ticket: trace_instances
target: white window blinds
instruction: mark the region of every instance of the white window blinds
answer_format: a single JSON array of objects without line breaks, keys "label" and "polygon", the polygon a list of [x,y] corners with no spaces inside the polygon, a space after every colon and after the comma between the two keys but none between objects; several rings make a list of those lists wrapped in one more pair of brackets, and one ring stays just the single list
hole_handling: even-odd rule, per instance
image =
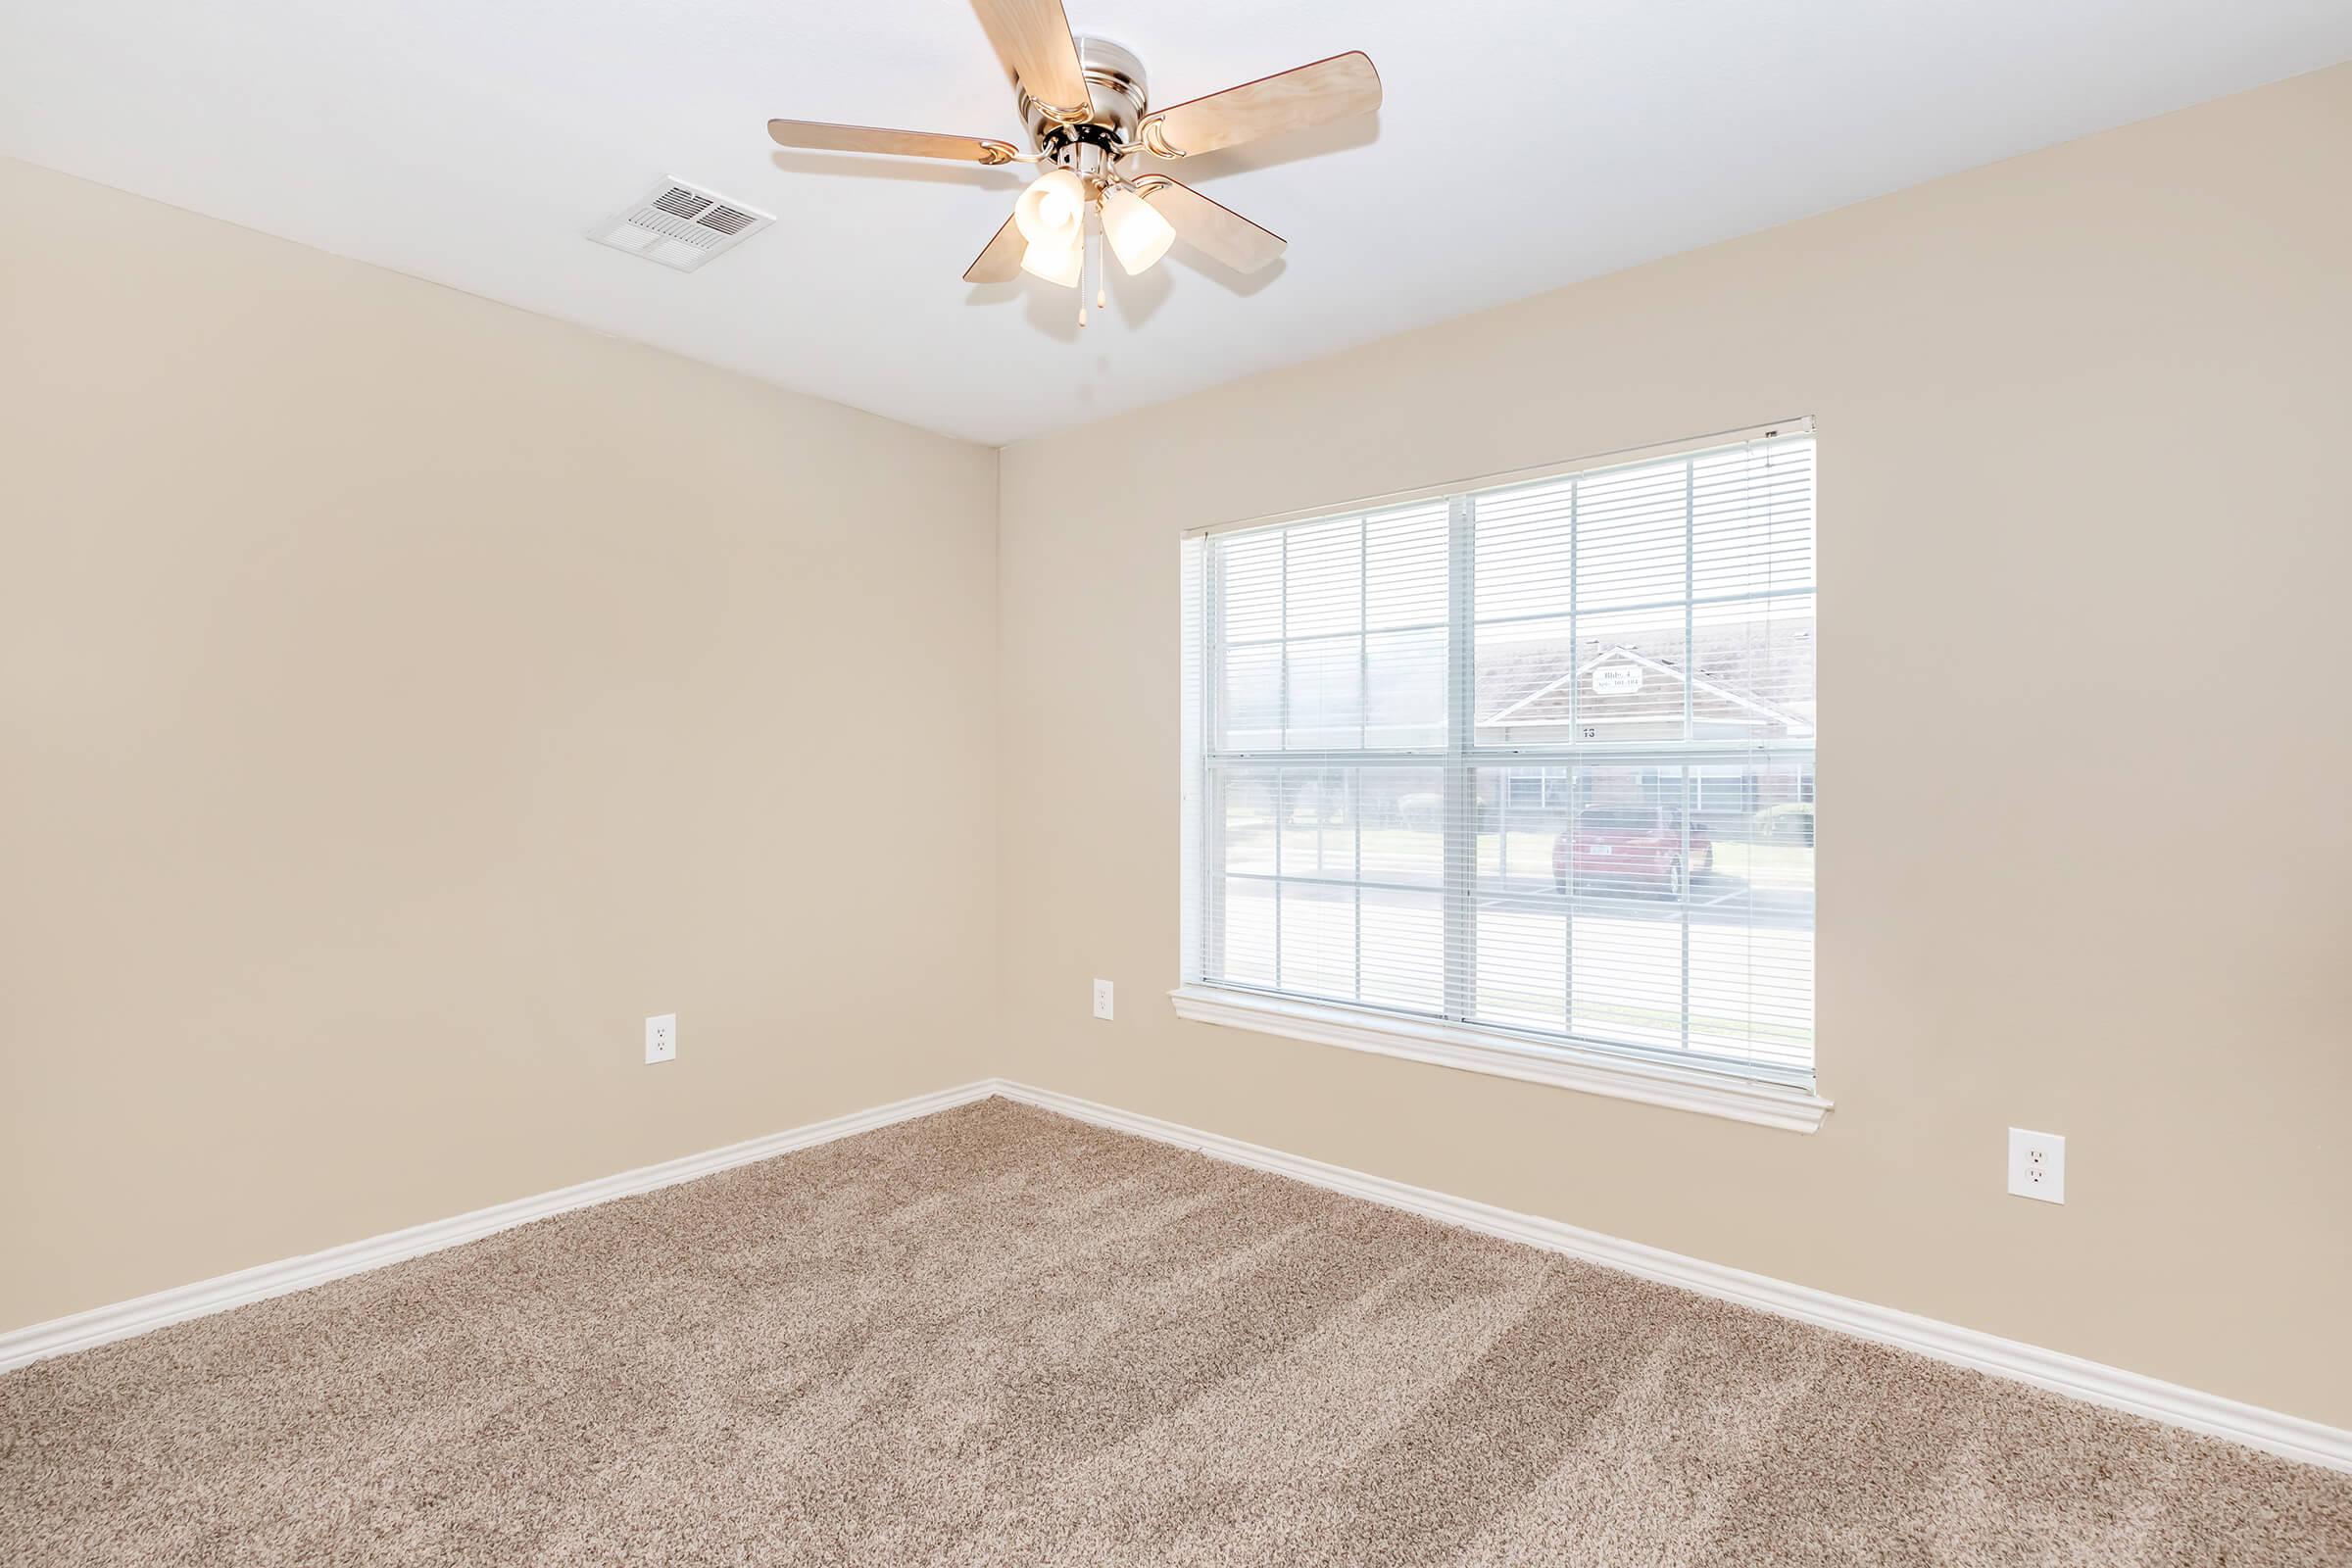
[{"label": "white window blinds", "polygon": [[1185,982],[1476,1026],[1529,1052],[1574,1045],[1808,1086],[1812,1065],[1814,878],[1814,444],[1809,434],[1775,437],[1329,518],[1188,537],[1183,547]]}]

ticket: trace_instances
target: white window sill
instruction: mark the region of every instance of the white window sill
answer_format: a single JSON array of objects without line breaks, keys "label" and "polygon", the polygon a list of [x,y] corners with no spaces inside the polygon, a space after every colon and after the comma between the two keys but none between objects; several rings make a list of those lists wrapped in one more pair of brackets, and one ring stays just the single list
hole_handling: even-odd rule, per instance
[{"label": "white window sill", "polygon": [[1393,1016],[1374,1011],[1201,986],[1188,986],[1170,993],[1177,1014],[1183,1018],[1434,1063],[1804,1133],[1815,1132],[1834,1102],[1795,1086],[1625,1056],[1569,1044],[1521,1043],[1477,1027]]}]

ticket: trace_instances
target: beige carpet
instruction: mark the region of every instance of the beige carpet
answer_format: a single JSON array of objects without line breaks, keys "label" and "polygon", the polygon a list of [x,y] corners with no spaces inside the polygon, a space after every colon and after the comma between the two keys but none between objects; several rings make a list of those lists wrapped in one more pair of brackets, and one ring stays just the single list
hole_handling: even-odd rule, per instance
[{"label": "beige carpet", "polygon": [[0,1558],[21,1564],[672,1563],[2352,1563],[2352,1481],[996,1101],[514,1231],[459,1250],[0,1376]]}]

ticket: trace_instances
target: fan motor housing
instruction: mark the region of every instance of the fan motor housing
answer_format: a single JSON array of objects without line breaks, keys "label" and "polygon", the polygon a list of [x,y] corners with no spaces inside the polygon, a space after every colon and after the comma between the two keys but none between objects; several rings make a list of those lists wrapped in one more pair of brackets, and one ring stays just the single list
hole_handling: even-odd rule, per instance
[{"label": "fan motor housing", "polygon": [[1148,105],[1147,80],[1142,63],[1132,51],[1105,40],[1079,34],[1074,40],[1078,47],[1082,73],[1090,88],[1091,116],[1081,121],[1065,121],[1049,112],[1024,89],[1017,92],[1017,106],[1034,146],[1058,162],[1066,148],[1089,144],[1108,149],[1133,141]]}]

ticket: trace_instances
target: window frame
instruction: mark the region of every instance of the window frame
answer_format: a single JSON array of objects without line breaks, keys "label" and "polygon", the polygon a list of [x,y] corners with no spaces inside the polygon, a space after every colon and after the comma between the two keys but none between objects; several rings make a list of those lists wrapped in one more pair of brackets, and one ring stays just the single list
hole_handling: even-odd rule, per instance
[{"label": "window frame", "polygon": [[[1557,746],[1481,746],[1477,738],[1474,502],[1513,488],[1639,463],[1700,455],[1757,440],[1815,435],[1812,419],[1802,418],[1416,491],[1190,530],[1185,533],[1182,647],[1182,934],[1179,983],[1171,995],[1178,1017],[1429,1062],[1800,1132],[1814,1132],[1834,1103],[1816,1093],[1817,1062],[1804,1070],[1728,1070],[1667,1051],[1471,1021],[1478,932],[1475,800],[1481,768],[1498,769],[1507,795],[1511,769],[1628,763],[1651,760],[1685,770],[1684,833],[1690,832],[1689,781],[1699,767],[1744,766],[1775,758],[1803,762],[1808,780],[1816,773],[1816,740],[1626,742],[1575,739]],[[1206,567],[1209,536],[1279,528],[1443,499],[1446,509],[1446,739],[1440,747],[1212,750],[1206,740],[1218,734],[1224,648],[1216,638],[1218,573]],[[1217,899],[1206,896],[1217,850],[1214,803],[1220,768],[1416,767],[1440,770],[1445,799],[1442,880],[1437,890],[1444,922],[1443,1016],[1204,978],[1222,972]],[[1813,578],[1805,588],[1708,597],[1707,602],[1818,595]],[[1691,591],[1692,558],[1686,546],[1683,608],[1687,627],[1700,601]],[[1695,680],[1685,680],[1686,738]],[[1685,1039],[1690,1023],[1686,986]]]}]

